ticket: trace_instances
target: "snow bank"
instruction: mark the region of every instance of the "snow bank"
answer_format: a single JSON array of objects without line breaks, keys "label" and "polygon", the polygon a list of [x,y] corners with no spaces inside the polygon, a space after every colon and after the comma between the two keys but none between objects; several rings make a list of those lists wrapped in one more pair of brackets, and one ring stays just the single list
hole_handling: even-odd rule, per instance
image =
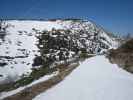
[{"label": "snow bank", "polygon": [[109,62],[104,56],[97,56],[90,59],[90,58],[84,62],[76,69],[63,81],[54,87],[47,91],[35,97],[33,100],[132,100],[133,98],[133,94],[132,96],[133,90],[133,75],[117,67],[117,65],[111,64]]}]

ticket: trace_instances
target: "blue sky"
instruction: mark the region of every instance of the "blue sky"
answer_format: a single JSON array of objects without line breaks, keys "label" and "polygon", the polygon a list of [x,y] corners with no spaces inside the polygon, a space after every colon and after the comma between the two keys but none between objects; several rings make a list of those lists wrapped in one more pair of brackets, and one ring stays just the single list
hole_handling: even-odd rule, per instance
[{"label": "blue sky", "polygon": [[133,0],[0,0],[0,18],[8,18],[13,19],[11,18],[17,19],[21,18],[32,19],[41,18],[45,19],[50,18],[69,18],[73,17],[78,18],[82,18],[86,19],[91,20],[105,28],[106,30],[111,32],[124,34],[128,33],[132,33],[133,35],[133,27],[132,29],[133,23]]}]

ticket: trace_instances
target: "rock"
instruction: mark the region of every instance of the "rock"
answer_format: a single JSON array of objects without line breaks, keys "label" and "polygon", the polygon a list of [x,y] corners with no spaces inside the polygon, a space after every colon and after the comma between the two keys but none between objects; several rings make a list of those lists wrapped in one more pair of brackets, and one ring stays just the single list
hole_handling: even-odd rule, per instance
[{"label": "rock", "polygon": [[4,67],[4,66],[8,64],[4,62],[2,62],[4,63],[0,62],[0,67]]},{"label": "rock", "polygon": [[37,58],[36,56],[32,65],[33,66],[38,66],[43,64],[43,60],[41,56],[37,56]]}]

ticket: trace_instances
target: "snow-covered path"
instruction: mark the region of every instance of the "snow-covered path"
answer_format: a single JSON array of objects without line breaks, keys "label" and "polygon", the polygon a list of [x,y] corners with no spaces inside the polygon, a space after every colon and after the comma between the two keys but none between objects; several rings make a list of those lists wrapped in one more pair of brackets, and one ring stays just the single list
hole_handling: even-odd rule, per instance
[{"label": "snow-covered path", "polygon": [[113,64],[110,64],[108,60],[103,56],[95,56],[97,57],[90,58],[88,59],[84,62],[67,77],[66,78],[66,79],[54,87],[47,91],[39,95],[32,100],[133,100],[133,75],[125,71]]}]

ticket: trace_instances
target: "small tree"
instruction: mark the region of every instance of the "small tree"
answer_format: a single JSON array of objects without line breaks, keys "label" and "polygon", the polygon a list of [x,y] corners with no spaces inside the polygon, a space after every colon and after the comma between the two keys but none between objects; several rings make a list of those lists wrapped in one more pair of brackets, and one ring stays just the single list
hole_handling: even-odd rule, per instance
[{"label": "small tree", "polygon": [[0,20],[0,32],[5,33],[7,28],[8,28],[8,24],[6,24],[6,22],[2,20]]},{"label": "small tree", "polygon": [[0,20],[0,32],[2,29],[2,20]]}]

